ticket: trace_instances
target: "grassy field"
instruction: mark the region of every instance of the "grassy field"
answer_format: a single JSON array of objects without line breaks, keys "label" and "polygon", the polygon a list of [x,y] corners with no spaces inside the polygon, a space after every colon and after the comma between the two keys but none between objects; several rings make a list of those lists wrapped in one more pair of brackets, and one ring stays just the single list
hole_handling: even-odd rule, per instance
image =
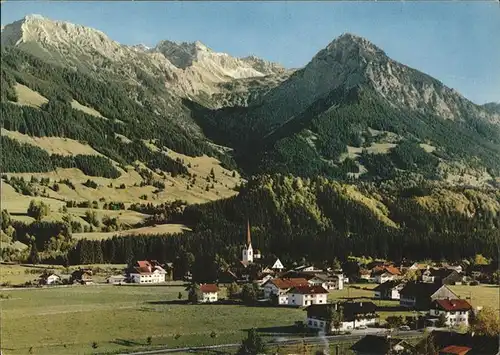
[{"label": "grassy field", "polygon": [[[195,305],[181,304],[176,300],[180,291],[186,299],[187,293],[182,286],[78,286],[65,288],[28,289],[2,292],[4,298],[0,301],[2,308],[2,348],[5,355],[14,354],[27,354],[31,346],[34,354],[101,354],[147,348],[146,338],[152,336],[152,346],[164,345],[171,347],[190,345],[208,345],[218,343],[237,342],[245,336],[245,330],[257,326],[261,328],[286,327],[293,325],[295,321],[304,319],[304,311],[297,309],[248,307],[236,305]],[[95,350],[91,346],[94,341],[98,344]],[[210,337],[212,332],[216,334],[215,338]]]},{"label": "grassy field", "polygon": [[463,285],[458,285],[456,286],[449,286],[452,291],[462,298],[466,298],[470,297],[469,301],[474,307],[481,306],[488,306],[496,310],[500,309],[500,294],[498,286],[492,285],[469,286]]},{"label": "grassy field", "polygon": [[51,270],[64,278],[68,278],[72,271],[79,269],[81,267],[90,268],[97,271],[93,274],[93,279],[97,282],[104,282],[107,276],[111,275],[122,274],[127,265],[125,264],[102,264],[80,265],[74,265],[67,268],[60,265],[31,265],[25,264],[21,265],[15,264],[0,264],[0,283],[12,286],[17,286],[22,285],[29,281],[33,281],[38,280],[41,275],[48,270]]},{"label": "grassy field", "polygon": [[184,225],[180,224],[164,224],[148,227],[144,227],[120,231],[118,232],[103,232],[81,233],[74,233],[73,237],[77,239],[102,240],[103,239],[110,238],[116,235],[119,236],[132,236],[140,234],[141,235],[169,234],[176,233],[180,233],[184,231],[190,231],[190,229]]},{"label": "grassy field", "polygon": [[[268,339],[278,338],[292,331],[294,322],[304,320],[305,312],[299,309],[275,307],[248,307],[240,305],[191,305],[183,303],[188,294],[182,284],[174,283],[169,285],[147,286],[129,285],[125,286],[97,285],[36,289],[3,290],[0,305],[2,309],[2,348],[5,354],[26,354],[32,346],[34,354],[109,354],[165,346],[171,347],[194,346],[238,342],[245,336],[247,328],[256,327]],[[397,309],[398,302],[373,300],[372,284],[361,284],[339,291],[330,292],[329,301],[351,299],[372,301],[383,309],[378,312],[382,321],[389,315],[410,315],[411,312]],[[463,297],[473,294],[473,304],[498,307],[498,292],[494,286],[452,286],[453,290]],[[1,265],[1,276],[22,282],[24,278],[33,279],[38,275],[24,273],[26,267],[14,265]],[[120,270],[125,265],[92,265],[110,272]],[[152,345],[147,344],[147,337],[152,337]],[[177,300],[180,292],[183,300]],[[91,347],[95,341],[97,348]]]},{"label": "grassy field", "polygon": [[14,88],[18,99],[17,104],[30,106],[38,108],[42,105],[48,102],[48,99],[41,95],[37,92],[32,90],[26,86],[18,83],[17,82]]}]

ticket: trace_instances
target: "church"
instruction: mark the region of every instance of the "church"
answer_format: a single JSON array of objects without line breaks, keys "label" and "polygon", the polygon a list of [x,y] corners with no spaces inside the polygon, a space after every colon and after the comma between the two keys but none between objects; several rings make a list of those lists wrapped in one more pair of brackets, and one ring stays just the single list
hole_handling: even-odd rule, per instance
[{"label": "church", "polygon": [[246,242],[242,250],[242,255],[241,264],[246,267],[252,264],[259,264],[262,272],[279,272],[283,271],[284,267],[280,260],[278,259],[274,262],[272,266],[263,265],[264,261],[261,252],[257,249],[253,249],[251,238],[251,233],[250,224],[247,219],[247,225]]},{"label": "church", "polygon": [[247,234],[246,243],[242,251],[242,261],[240,262],[246,266],[254,262],[254,259],[259,260],[260,260],[262,256],[259,250],[257,249],[256,248],[254,252],[251,241],[251,234],[249,221],[247,219]]}]

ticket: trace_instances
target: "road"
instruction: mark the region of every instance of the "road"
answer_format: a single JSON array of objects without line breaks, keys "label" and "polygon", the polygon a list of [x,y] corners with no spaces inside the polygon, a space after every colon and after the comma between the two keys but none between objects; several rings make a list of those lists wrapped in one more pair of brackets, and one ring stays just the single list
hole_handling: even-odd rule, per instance
[{"label": "road", "polygon": [[[296,338],[278,337],[275,339],[266,343],[267,346],[277,346],[302,344],[304,343],[308,345],[319,345],[323,344],[327,345],[331,341],[359,340],[363,335],[372,334],[382,335],[387,334],[387,329],[383,328],[369,328],[365,330],[354,330],[351,334],[341,335],[319,336],[304,338]],[[210,350],[228,348],[234,348],[239,347],[242,343],[236,343],[232,344],[224,344],[207,346],[176,348],[166,348],[154,350],[129,353],[124,353],[120,355],[156,355],[204,350]],[[396,336],[403,337],[411,337],[421,335],[422,331],[406,331],[404,332],[399,332]]]}]

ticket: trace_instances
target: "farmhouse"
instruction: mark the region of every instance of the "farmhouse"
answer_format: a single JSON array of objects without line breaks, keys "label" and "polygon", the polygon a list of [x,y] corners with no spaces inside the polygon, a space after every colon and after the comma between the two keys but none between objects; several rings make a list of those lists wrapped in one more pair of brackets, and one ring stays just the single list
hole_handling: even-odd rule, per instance
[{"label": "farmhouse", "polygon": [[372,279],[371,275],[371,271],[366,269],[360,269],[359,272],[359,278],[363,280],[371,281]]},{"label": "farmhouse", "polygon": [[444,268],[438,269],[431,268],[422,273],[422,281],[430,283],[437,283],[449,285],[461,284],[464,275],[463,274],[452,269],[448,269]]},{"label": "farmhouse", "polygon": [[400,306],[408,308],[414,308],[422,310],[428,310],[433,300],[440,299],[448,299],[446,298],[458,299],[457,295],[450,290],[447,286],[435,283],[409,282],[400,290]]},{"label": "farmhouse", "polygon": [[125,283],[126,279],[126,277],[122,275],[112,275],[106,278],[106,283],[113,284],[120,284]]},{"label": "farmhouse", "polygon": [[420,271],[424,271],[430,268],[431,267],[427,264],[423,263],[414,263],[407,269],[409,270]]},{"label": "farmhouse", "polygon": [[304,272],[310,272],[319,273],[323,271],[323,270],[315,268],[313,265],[302,265],[297,267],[296,266],[293,270],[293,271]]},{"label": "farmhouse", "polygon": [[447,326],[468,326],[469,322],[469,315],[473,307],[465,300],[461,299],[437,299],[432,302],[429,312],[429,316],[437,320],[441,315],[445,316]]},{"label": "farmhouse", "polygon": [[375,267],[372,272],[371,278],[377,283],[381,284],[385,282],[394,280],[399,277],[401,273],[399,269],[393,266],[383,266],[379,267]]},{"label": "farmhouse", "polygon": [[288,278],[290,279],[282,278],[276,278],[268,281],[263,285],[264,297],[268,299],[273,296],[278,297],[277,302],[280,305],[288,304],[288,297],[287,292],[294,287],[301,286],[307,286],[309,285],[307,280],[303,278]]},{"label": "farmhouse", "polygon": [[394,280],[392,281],[388,281],[380,284],[373,289],[375,298],[377,299],[400,300],[400,292],[406,284],[402,281]]},{"label": "farmhouse", "polygon": [[[341,304],[337,303],[333,304],[316,304],[309,306],[305,309],[307,313],[306,320],[306,326],[310,328],[330,333],[336,330],[351,330],[362,325],[374,325],[378,317],[376,313],[377,306],[371,302],[345,302]],[[337,325],[332,318],[336,312],[340,319]]]},{"label": "farmhouse", "polygon": [[353,345],[350,349],[357,355],[381,355],[392,354],[413,353],[413,346],[404,340],[387,336],[371,335],[367,335],[361,339]]},{"label": "farmhouse", "polygon": [[50,274],[44,274],[40,276],[39,280],[39,284],[42,285],[53,285],[61,283],[61,278],[60,276],[53,273],[48,273]]},{"label": "farmhouse", "polygon": [[129,274],[131,282],[136,283],[142,284],[147,283],[160,283],[165,282],[165,278],[166,272],[164,268],[159,264],[155,261],[149,261],[145,260],[143,261],[137,261],[137,266],[135,266]]},{"label": "farmhouse", "polygon": [[311,286],[321,286],[327,290],[342,290],[344,282],[344,274],[340,273],[332,275],[332,274],[321,272],[322,273],[306,271],[300,271],[302,272],[292,270],[284,273],[281,277],[284,278],[302,278],[306,279]]},{"label": "farmhouse", "polygon": [[198,298],[198,302],[203,303],[210,303],[217,302],[218,300],[218,292],[219,290],[217,285],[213,284],[203,284],[201,285],[200,286],[200,292]]},{"label": "farmhouse", "polygon": [[90,284],[93,282],[92,277],[92,271],[88,269],[80,269],[75,271],[71,274],[70,281],[71,283]]},{"label": "farmhouse", "polygon": [[328,291],[321,286],[295,286],[286,293],[288,297],[288,305],[299,306],[306,306],[316,304],[326,304],[327,302]]}]

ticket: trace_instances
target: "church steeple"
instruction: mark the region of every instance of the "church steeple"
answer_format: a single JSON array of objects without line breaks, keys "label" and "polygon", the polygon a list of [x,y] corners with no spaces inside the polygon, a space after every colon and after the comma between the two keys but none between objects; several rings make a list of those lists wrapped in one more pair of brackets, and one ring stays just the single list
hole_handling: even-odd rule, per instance
[{"label": "church steeple", "polygon": [[242,252],[242,262],[246,264],[252,263],[254,259],[253,250],[251,243],[251,237],[249,220],[247,218],[247,240]]},{"label": "church steeple", "polygon": [[249,220],[247,218],[247,246],[250,246],[251,244],[251,236]]}]

